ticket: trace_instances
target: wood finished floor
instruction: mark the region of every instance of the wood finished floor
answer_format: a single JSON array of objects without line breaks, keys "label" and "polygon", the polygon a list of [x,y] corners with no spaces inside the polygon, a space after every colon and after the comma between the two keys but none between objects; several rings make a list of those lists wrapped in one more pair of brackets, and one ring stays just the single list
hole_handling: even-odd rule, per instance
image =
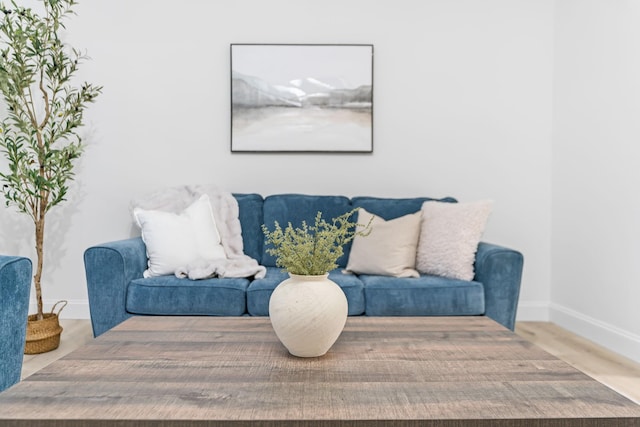
[{"label": "wood finished floor", "polygon": [[[558,326],[547,322],[518,322],[516,326],[516,333],[526,339],[623,395],[640,404],[640,364],[616,354],[594,343],[569,332]],[[23,379],[29,376],[80,346],[93,339],[89,320],[79,320],[61,319],[61,324],[64,329],[60,346],[57,350],[39,355],[24,355],[22,374]]]}]

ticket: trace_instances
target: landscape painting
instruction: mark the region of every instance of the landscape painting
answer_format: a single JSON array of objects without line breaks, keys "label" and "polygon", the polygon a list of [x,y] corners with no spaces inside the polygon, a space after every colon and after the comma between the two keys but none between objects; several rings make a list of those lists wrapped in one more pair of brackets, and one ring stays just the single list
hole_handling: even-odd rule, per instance
[{"label": "landscape painting", "polygon": [[373,149],[373,45],[231,44],[231,152],[333,152],[370,153]]}]

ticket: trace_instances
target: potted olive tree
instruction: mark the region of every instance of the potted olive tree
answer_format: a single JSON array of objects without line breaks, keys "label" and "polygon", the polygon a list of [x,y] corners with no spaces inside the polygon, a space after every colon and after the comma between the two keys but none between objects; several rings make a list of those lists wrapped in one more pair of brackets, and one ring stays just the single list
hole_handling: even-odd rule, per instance
[{"label": "potted olive tree", "polygon": [[44,256],[45,218],[50,209],[64,201],[68,190],[68,182],[74,178],[73,168],[83,149],[83,143],[78,132],[83,123],[83,113],[88,104],[95,100],[102,88],[88,83],[77,85],[74,75],[79,65],[86,57],[77,50],[66,45],[60,37],[65,19],[73,13],[74,0],[42,0],[42,9],[40,13],[12,2],[9,6],[0,2],[0,89],[4,101],[0,108],[5,110],[0,125],[0,150],[5,157],[8,170],[0,172],[0,184],[8,206],[14,206],[33,221],[37,259],[34,280],[38,313],[29,316],[26,353],[41,353],[58,347],[61,329],[54,310],[44,314],[41,287]]}]

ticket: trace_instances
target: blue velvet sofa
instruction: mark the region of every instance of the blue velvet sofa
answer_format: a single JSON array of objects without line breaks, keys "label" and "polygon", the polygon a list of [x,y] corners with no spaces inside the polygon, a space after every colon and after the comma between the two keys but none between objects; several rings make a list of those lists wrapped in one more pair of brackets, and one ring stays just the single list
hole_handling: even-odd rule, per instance
[{"label": "blue velvet sofa", "polygon": [[[426,197],[404,199],[365,197],[321,196],[294,194],[272,195],[264,198],[257,194],[234,194],[238,204],[245,253],[267,268],[267,275],[261,279],[237,278],[217,278],[198,280],[181,279],[174,276],[142,278],[147,265],[145,245],[139,237],[92,246],[85,251],[84,259],[93,332],[96,337],[132,315],[161,315],[268,316],[268,301],[273,290],[288,275],[275,265],[275,258],[265,251],[262,224],[272,227],[275,221],[297,225],[304,219],[311,224],[317,212],[321,211],[326,219],[334,218],[358,206],[387,220],[419,211],[424,201],[435,200]],[[392,316],[413,316],[486,315],[510,329],[514,327],[523,263],[523,256],[517,251],[481,241],[476,254],[474,280],[466,281],[426,275],[416,278],[399,278],[384,276],[342,274],[341,270],[346,266],[350,249],[349,244],[345,248],[345,253],[338,261],[340,269],[330,272],[330,278],[343,288],[348,301],[349,315]],[[440,201],[456,202],[450,197]]]},{"label": "blue velvet sofa", "polygon": [[28,258],[21,257],[0,255],[0,391],[6,389],[19,381],[21,373],[24,350],[31,284],[32,264]]}]

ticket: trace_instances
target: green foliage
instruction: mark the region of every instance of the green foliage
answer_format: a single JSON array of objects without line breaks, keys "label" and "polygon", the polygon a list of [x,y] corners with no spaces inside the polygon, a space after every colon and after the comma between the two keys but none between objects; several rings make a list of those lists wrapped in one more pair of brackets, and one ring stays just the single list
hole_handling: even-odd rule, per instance
[{"label": "green foliage", "polygon": [[60,40],[59,33],[64,27],[63,20],[71,13],[76,0],[41,0],[44,11],[42,16],[30,9],[20,6],[12,0],[10,6],[0,3],[0,89],[7,115],[0,120],[0,150],[7,160],[8,172],[0,172],[0,190],[4,194],[7,206],[14,205],[33,220],[35,231],[35,245],[38,257],[34,279],[38,309],[38,319],[42,319],[43,312],[41,286],[45,221],[46,212],[64,200],[68,190],[68,181],[74,178],[73,166],[83,151],[83,144],[77,130],[83,123],[83,113],[88,104],[95,100],[103,88],[87,83],[74,87],[73,77],[80,63],[86,58],[77,50],[67,46]]},{"label": "green foliage", "polygon": [[0,87],[7,112],[0,124],[0,149],[8,161],[9,171],[0,175],[7,206],[14,205],[22,212],[27,214],[36,222],[51,208],[64,200],[68,189],[67,182],[74,177],[73,168],[83,149],[83,144],[77,132],[83,121],[83,113],[86,106],[95,100],[102,88],[86,83],[77,88],[72,85],[72,78],[79,64],[86,58],[78,51],[63,44],[59,37],[59,31],[64,28],[63,19],[71,13],[76,0],[42,0],[45,12],[42,17],[29,8],[19,6],[13,0],[10,7],[0,3],[0,62]]},{"label": "green foliage", "polygon": [[310,226],[303,220],[301,227],[294,229],[291,223],[283,230],[276,220],[273,233],[264,224],[262,227],[267,243],[273,245],[266,251],[271,255],[276,256],[276,265],[285,269],[290,273],[301,275],[322,275],[338,267],[336,262],[344,253],[343,246],[354,239],[356,235],[367,236],[371,230],[371,221],[366,225],[351,222],[350,217],[358,210],[355,209],[333,219],[331,224],[322,219],[322,212],[317,212],[314,225]]}]

